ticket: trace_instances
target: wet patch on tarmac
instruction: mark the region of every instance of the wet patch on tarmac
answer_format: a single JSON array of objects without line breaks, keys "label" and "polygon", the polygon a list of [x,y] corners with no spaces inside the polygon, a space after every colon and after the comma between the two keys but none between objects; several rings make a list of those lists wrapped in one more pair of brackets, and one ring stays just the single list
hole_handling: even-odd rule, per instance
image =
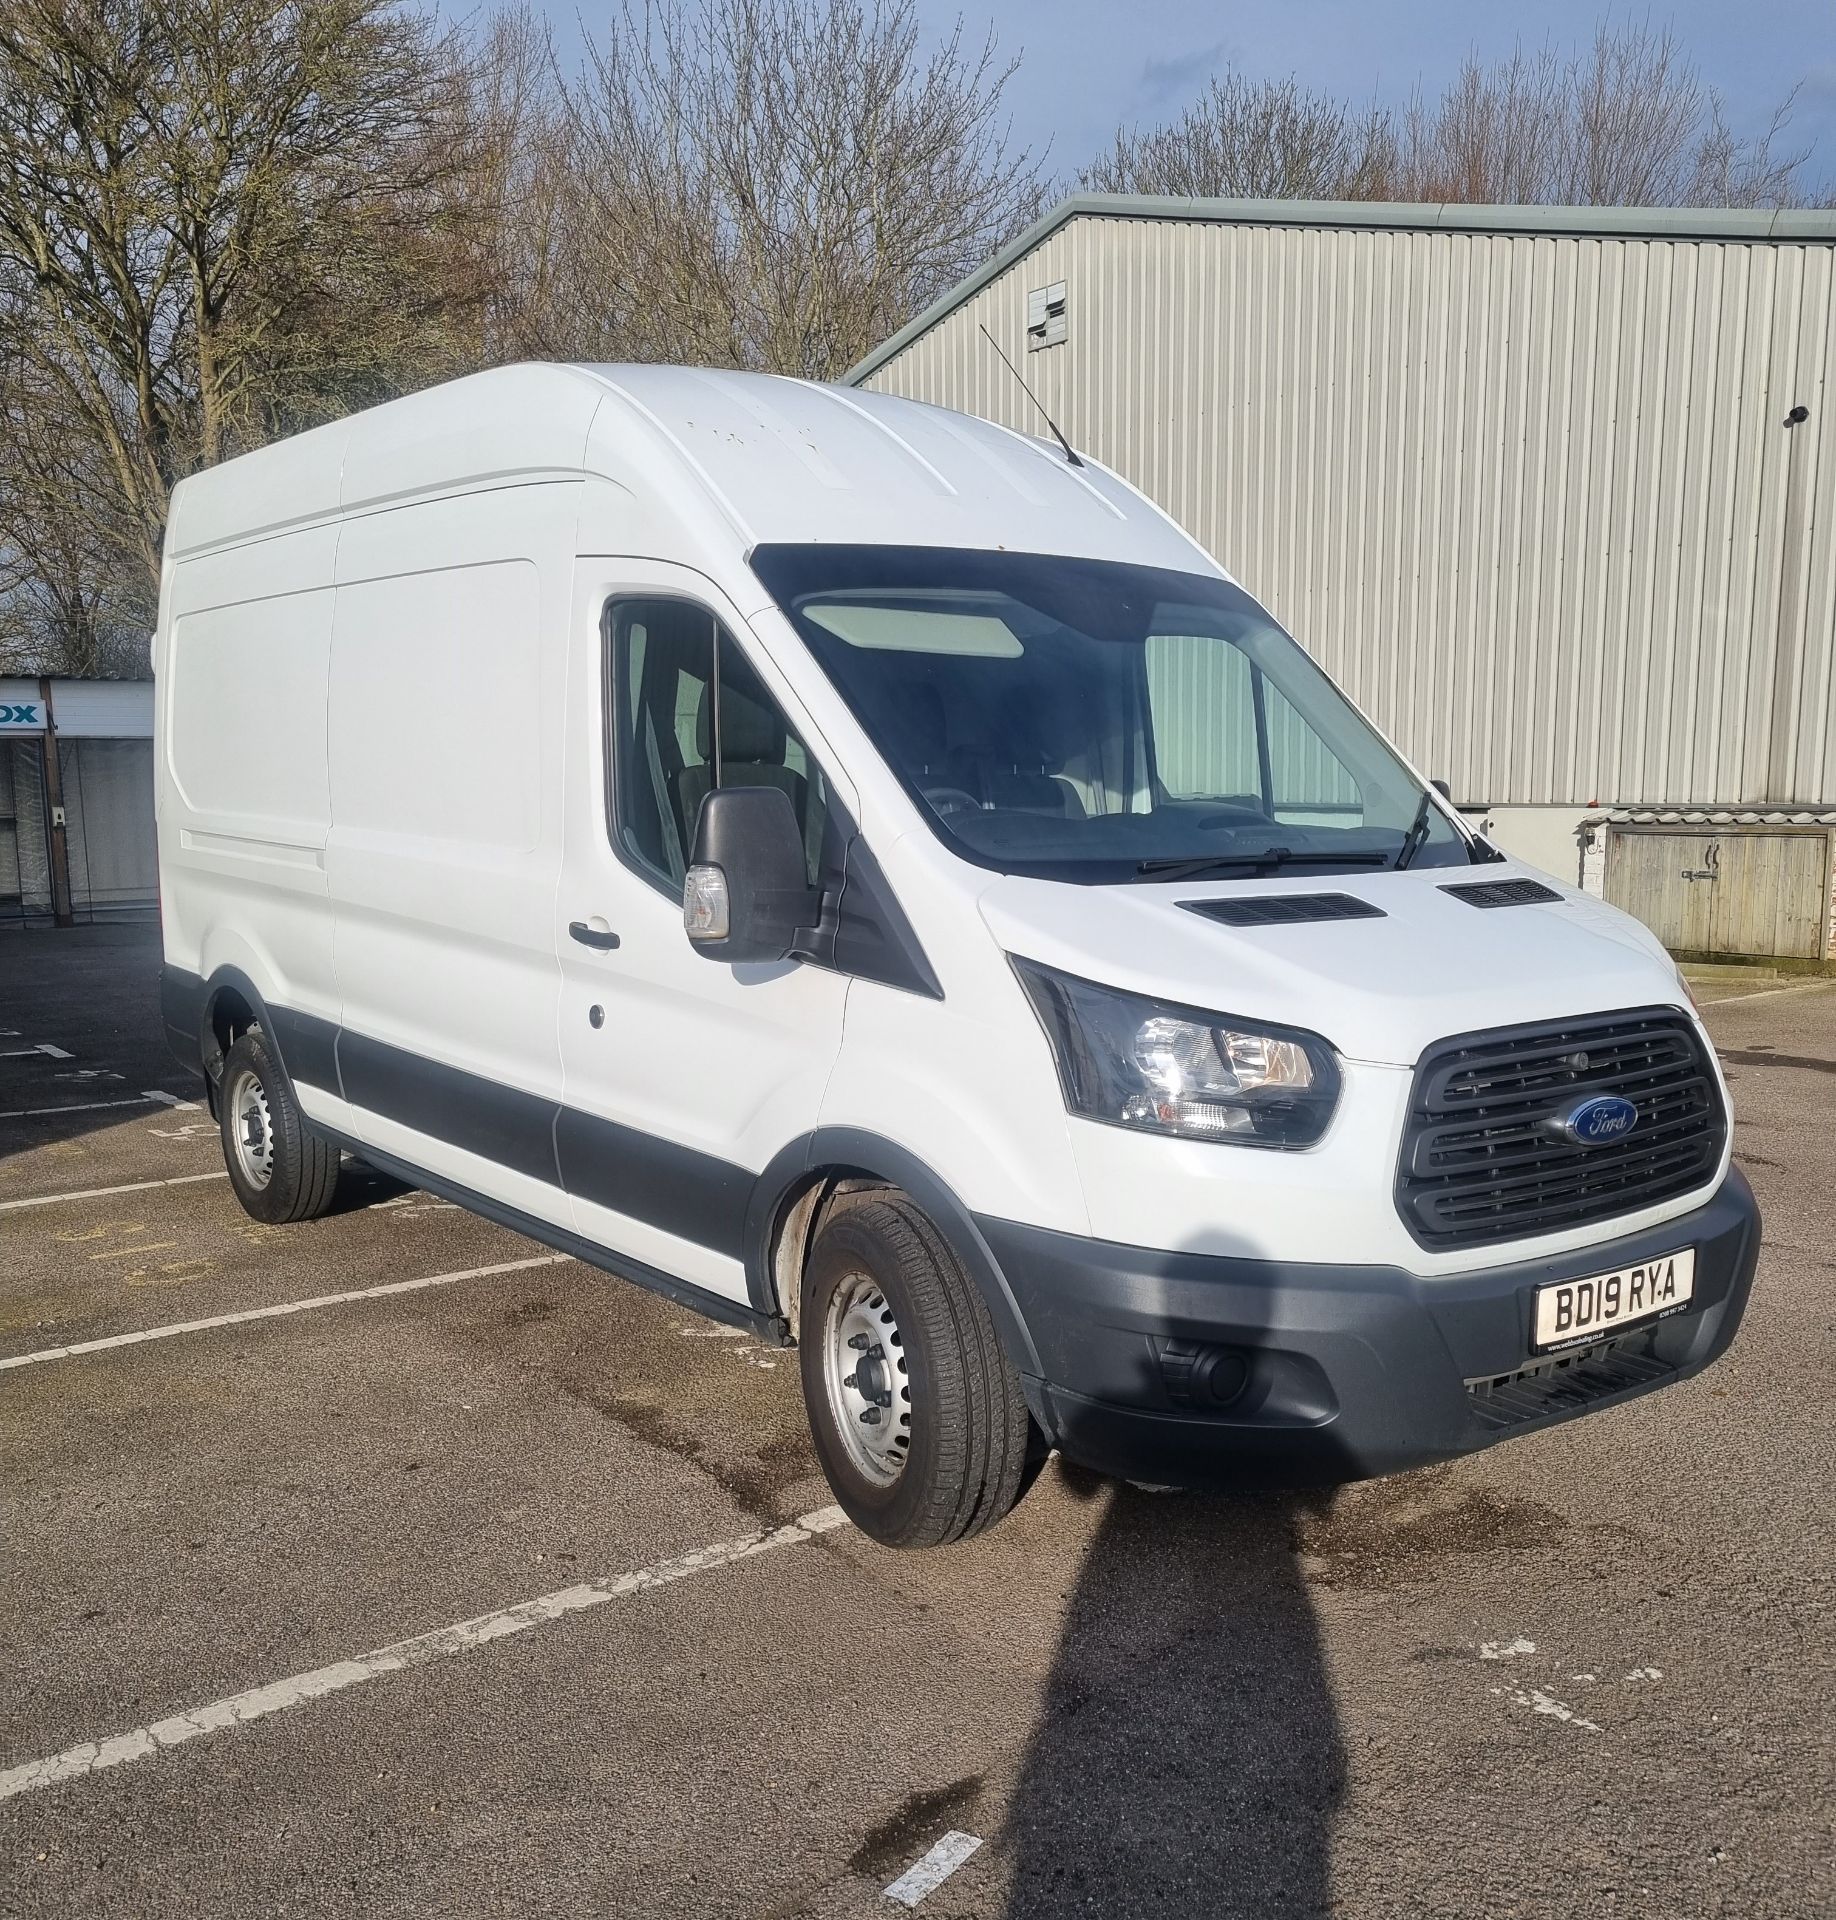
[{"label": "wet patch on tarmac", "polygon": [[985,1774],[976,1773],[959,1779],[942,1788],[914,1791],[892,1813],[869,1830],[848,1861],[850,1871],[875,1878],[909,1863],[910,1858],[935,1842],[947,1830],[959,1824],[954,1817],[975,1802],[983,1787]]},{"label": "wet patch on tarmac", "polygon": [[1747,1066],[1796,1068],[1826,1074],[1836,1074],[1836,1060],[1812,1056],[1782,1053],[1766,1049],[1722,1050],[1720,1057],[1724,1064],[1735,1064]]},{"label": "wet patch on tarmac", "polygon": [[[690,1369],[674,1398],[666,1398],[648,1367],[641,1387],[624,1389],[582,1355],[545,1368],[546,1376],[563,1395],[645,1443],[674,1456],[708,1477],[744,1512],[765,1527],[783,1524],[802,1510],[792,1491],[805,1487],[818,1469],[803,1428],[774,1433],[764,1421],[734,1419],[720,1406],[719,1375],[710,1380],[706,1368]],[[800,1400],[790,1409],[801,1419]],[[529,1317],[538,1323],[550,1316]]]},{"label": "wet patch on tarmac", "polygon": [[1316,1508],[1299,1508],[1294,1519],[1295,1544],[1313,1583],[1328,1588],[1389,1590],[1434,1579],[1433,1560],[1452,1554],[1552,1551],[1565,1545],[1573,1524],[1563,1515],[1535,1499],[1505,1495],[1489,1487],[1461,1488],[1452,1484],[1452,1468],[1440,1467],[1386,1481],[1359,1484]]}]

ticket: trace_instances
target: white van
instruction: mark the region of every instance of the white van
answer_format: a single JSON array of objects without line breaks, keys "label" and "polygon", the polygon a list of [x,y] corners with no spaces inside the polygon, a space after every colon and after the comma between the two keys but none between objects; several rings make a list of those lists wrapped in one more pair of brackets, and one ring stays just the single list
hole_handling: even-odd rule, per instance
[{"label": "white van", "polygon": [[797,1344],[814,1445],[842,1507],[875,1538],[904,1546],[951,1541],[997,1521],[1050,1448],[1097,1469],[1163,1483],[1341,1480],[1441,1460],[1694,1374],[1733,1339],[1760,1242],[1715,1057],[1671,960],[1637,923],[1496,853],[1391,749],[1253,599],[1144,498],[1103,468],[984,422],[867,391],[661,367],[519,366],[476,376],[306,434],[184,482],[174,498],[156,650],[165,1019],[177,1051],[207,1075],[236,1194],[258,1220],[301,1221],[328,1207],[344,1152],[765,1339]]}]

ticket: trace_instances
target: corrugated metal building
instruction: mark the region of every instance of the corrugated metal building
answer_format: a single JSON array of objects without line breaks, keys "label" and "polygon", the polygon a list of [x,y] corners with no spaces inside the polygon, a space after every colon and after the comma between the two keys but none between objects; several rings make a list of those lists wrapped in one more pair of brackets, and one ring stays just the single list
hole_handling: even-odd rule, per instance
[{"label": "corrugated metal building", "polygon": [[148,913],[157,908],[157,864],[153,814],[152,744],[155,689],[148,681],[0,677],[0,924],[80,920]]},{"label": "corrugated metal building", "polygon": [[[1799,815],[1836,806],[1836,451],[1823,408],[1836,364],[1836,214],[1189,201],[1087,196],[1070,199],[850,373],[852,381],[964,409],[1036,434],[1039,418],[980,330],[1002,344],[1072,442],[1117,469],[1172,513],[1289,627],[1376,721],[1516,853],[1638,904],[1678,949],[1694,950],[1685,926],[1757,924],[1765,915],[1663,915],[1671,890],[1610,844],[1632,810],[1752,816],[1718,831],[1778,834],[1786,880],[1760,847],[1731,863],[1703,859],[1701,832],[1654,857],[1712,877],[1688,884],[1803,885]],[[1786,912],[1800,960],[1836,952],[1827,839],[1812,925]]]}]

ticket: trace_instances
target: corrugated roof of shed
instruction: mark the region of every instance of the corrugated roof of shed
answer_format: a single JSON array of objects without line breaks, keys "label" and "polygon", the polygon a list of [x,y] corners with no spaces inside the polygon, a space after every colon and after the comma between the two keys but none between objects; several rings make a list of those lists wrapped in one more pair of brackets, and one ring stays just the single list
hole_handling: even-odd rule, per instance
[{"label": "corrugated roof of shed", "polygon": [[1265,226],[1725,241],[1760,243],[1836,243],[1836,209],[1607,208],[1423,203],[1195,198],[1109,194],[1070,195],[843,375],[846,384],[858,385],[1070,221],[1083,217]]}]

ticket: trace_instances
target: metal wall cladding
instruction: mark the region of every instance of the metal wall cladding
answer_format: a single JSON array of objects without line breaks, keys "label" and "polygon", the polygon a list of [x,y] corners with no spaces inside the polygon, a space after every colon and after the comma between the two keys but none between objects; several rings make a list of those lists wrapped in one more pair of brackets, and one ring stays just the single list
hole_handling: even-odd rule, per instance
[{"label": "metal wall cladding", "polygon": [[[1410,757],[1469,804],[1828,802],[1836,793],[1836,449],[1824,408],[1836,396],[1831,243],[1337,227],[1078,215],[877,369],[865,383],[1040,432],[1037,415],[977,330],[984,323],[1015,359],[1068,436],[1159,502],[1266,604]],[[1024,355],[1027,290],[1063,278],[1068,286],[1067,342]]]}]

